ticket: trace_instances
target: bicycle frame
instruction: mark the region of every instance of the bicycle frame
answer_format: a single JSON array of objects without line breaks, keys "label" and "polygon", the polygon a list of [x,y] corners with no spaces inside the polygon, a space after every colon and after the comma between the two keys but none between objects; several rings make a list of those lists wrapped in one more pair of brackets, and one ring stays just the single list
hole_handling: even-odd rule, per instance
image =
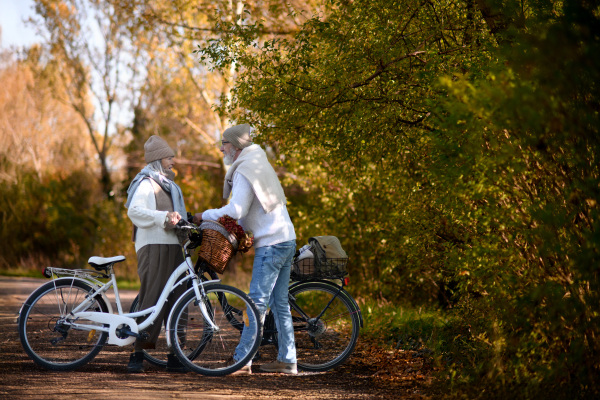
[{"label": "bicycle frame", "polygon": [[[208,283],[219,282],[220,280],[212,280],[208,282],[201,282],[195,274],[191,258],[187,250],[188,241],[184,246],[185,259],[170,276],[156,304],[149,308],[132,313],[124,313],[119,293],[115,273],[111,264],[109,268],[110,278],[109,282],[103,284],[92,276],[93,272],[87,274],[83,273],[73,275],[73,280],[80,280],[93,286],[95,290],[89,294],[84,301],[72,310],[69,314],[75,319],[68,324],[75,329],[91,331],[95,330],[109,333],[108,343],[120,346],[131,344],[140,336],[139,332],[142,331],[153,323],[164,306],[170,293],[179,286],[191,280],[192,286],[186,293],[193,290],[198,300],[202,298],[204,291],[203,284]],[[118,314],[114,314],[109,301],[105,301],[109,307],[109,313],[81,311],[86,309],[93,301],[96,296],[101,296],[107,300],[106,292],[113,286]],[[198,301],[203,314],[214,330],[218,330],[218,327],[214,325],[209,313],[206,309],[203,301]],[[76,322],[79,318],[98,323],[98,325],[83,325]],[[144,321],[138,324],[135,318],[149,315]],[[53,273],[59,270],[50,268]],[[187,276],[178,279],[188,272]]]},{"label": "bicycle frame", "polygon": [[[291,282],[289,288],[288,301],[293,312],[292,319],[294,326],[294,333],[302,338],[304,352],[308,349],[329,349],[331,344],[333,351],[329,360],[328,355],[321,361],[315,359],[316,353],[310,354],[310,350],[305,356],[307,361],[302,365],[299,358],[298,367],[311,371],[323,371],[331,369],[345,361],[353,350],[358,338],[358,330],[363,327],[363,319],[361,310],[355,300],[344,288],[348,284],[345,279],[337,278],[339,285],[329,279],[310,278],[305,280]],[[322,336],[327,329],[327,324],[331,321],[335,322],[341,316],[349,330],[342,328],[347,334],[347,347],[331,341],[332,336]],[[277,343],[277,331],[276,324],[271,314],[267,314],[262,329],[262,338],[257,342],[262,346]],[[243,327],[239,320],[240,309],[230,306],[227,297],[222,294],[217,294],[217,298],[210,301],[218,301],[223,309],[229,310],[225,316],[231,325],[241,331]],[[218,275],[202,258],[198,258],[197,262],[194,268],[199,279],[205,283],[218,281]],[[145,354],[146,359],[154,365],[163,366],[168,362],[164,358],[164,349],[161,353],[149,353]],[[306,303],[304,293],[320,293],[319,308],[311,310],[311,303]],[[165,332],[166,346],[173,347],[177,341],[174,331],[170,329]],[[190,289],[184,293],[172,308],[181,311],[180,303],[195,297],[189,292],[194,289]],[[175,312],[167,320],[167,326],[171,327],[173,321],[176,317]],[[207,340],[211,337],[212,333],[205,333]],[[330,309],[340,310],[331,314]],[[300,303],[295,296],[300,295]],[[208,286],[204,288],[209,292]],[[185,348],[189,351],[195,349]]]}]

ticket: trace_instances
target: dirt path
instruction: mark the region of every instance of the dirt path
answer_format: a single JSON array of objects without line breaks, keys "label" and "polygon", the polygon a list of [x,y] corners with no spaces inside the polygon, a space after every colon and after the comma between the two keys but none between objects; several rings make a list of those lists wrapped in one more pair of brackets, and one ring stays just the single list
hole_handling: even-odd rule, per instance
[{"label": "dirt path", "polygon": [[[191,373],[171,374],[150,365],[143,374],[128,374],[126,369],[129,347],[106,346],[92,362],[77,371],[65,372],[53,372],[40,368],[29,359],[22,349],[18,336],[16,320],[20,306],[32,291],[46,280],[0,277],[0,399],[101,399],[105,400],[130,399],[203,399],[212,400],[263,399],[276,400],[289,399],[304,400],[341,399],[345,400],[364,399],[426,399],[430,378],[425,360],[407,352],[383,352],[360,341],[354,354],[344,365],[334,370],[323,373],[301,373],[297,376],[260,373],[256,370],[250,376],[207,377]],[[126,308],[137,293],[126,290],[122,295]]]}]

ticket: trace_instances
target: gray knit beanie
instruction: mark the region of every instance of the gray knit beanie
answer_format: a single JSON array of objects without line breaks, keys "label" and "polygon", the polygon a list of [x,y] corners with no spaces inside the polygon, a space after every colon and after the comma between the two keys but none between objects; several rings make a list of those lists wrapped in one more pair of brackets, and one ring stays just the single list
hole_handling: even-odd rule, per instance
[{"label": "gray knit beanie", "polygon": [[154,161],[169,157],[174,157],[175,153],[174,152],[164,139],[156,135],[152,135],[146,142],[144,146],[145,152],[145,159],[146,163],[150,163]]},{"label": "gray knit beanie", "polygon": [[232,143],[234,147],[239,149],[243,149],[253,144],[251,136],[250,137],[251,128],[249,124],[243,124],[230,127],[223,132],[223,139]]}]

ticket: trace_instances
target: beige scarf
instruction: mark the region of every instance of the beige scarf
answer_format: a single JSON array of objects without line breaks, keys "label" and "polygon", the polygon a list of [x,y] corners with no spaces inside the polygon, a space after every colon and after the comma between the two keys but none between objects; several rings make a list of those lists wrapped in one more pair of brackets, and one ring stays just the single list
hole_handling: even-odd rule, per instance
[{"label": "beige scarf", "polygon": [[237,159],[231,166],[227,172],[224,183],[223,198],[228,199],[231,193],[233,183],[232,178],[235,172],[239,173],[249,181],[265,213],[268,213],[280,206],[286,203],[285,195],[279,180],[264,151],[259,145],[253,144],[243,149]]}]

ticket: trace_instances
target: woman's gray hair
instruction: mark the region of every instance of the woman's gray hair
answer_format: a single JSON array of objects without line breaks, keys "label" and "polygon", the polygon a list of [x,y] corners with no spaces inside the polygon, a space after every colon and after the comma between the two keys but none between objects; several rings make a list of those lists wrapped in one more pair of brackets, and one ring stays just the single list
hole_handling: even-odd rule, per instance
[{"label": "woman's gray hair", "polygon": [[160,159],[151,162],[147,164],[149,168],[163,175],[166,175],[166,173],[163,167],[162,166],[161,160]]}]

